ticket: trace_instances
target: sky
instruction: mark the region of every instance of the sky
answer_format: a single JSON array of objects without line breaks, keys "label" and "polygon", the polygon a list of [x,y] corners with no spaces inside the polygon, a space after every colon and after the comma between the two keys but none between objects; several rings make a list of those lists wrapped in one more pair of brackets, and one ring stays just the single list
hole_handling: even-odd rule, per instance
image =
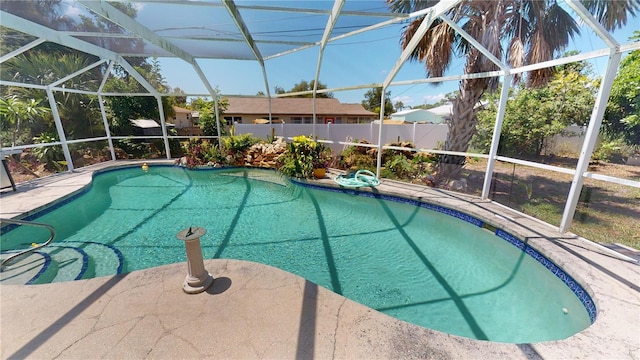
[{"label": "sky", "polygon": [[[402,24],[347,38],[328,45],[323,56],[319,81],[331,88],[364,84],[381,83],[395,64],[401,52],[399,42]],[[197,60],[200,66],[213,87],[217,87],[223,95],[256,95],[259,91],[266,92],[265,80],[259,64],[255,61],[241,60]],[[265,61],[269,88],[273,94],[276,86],[288,90],[302,80],[310,81],[314,79],[318,60],[318,47]],[[458,88],[458,81],[449,81],[438,85],[428,84],[417,84],[405,86],[393,86],[389,88],[393,102],[401,101],[405,106],[415,106],[435,103]],[[167,84],[173,88],[178,88],[189,94],[207,94],[206,88],[190,65],[179,59],[159,58],[160,65]],[[570,42],[567,50],[576,49],[583,53],[604,48],[604,44],[589,27],[583,26],[580,35]],[[424,64],[406,62],[393,81],[419,79],[425,77]],[[367,89],[334,92],[334,96],[344,103],[361,103]],[[630,35],[636,30],[640,29],[640,20],[636,18],[630,20],[624,28],[614,32],[614,38],[626,44]],[[464,59],[455,59],[445,75],[454,75],[463,73]],[[605,70],[606,57],[595,60],[589,60],[598,76]],[[299,33],[292,31],[285,36],[292,39],[303,36],[304,25],[298,25],[301,29]],[[144,22],[146,16],[154,16],[140,9],[137,20]],[[271,4],[267,0],[260,4]],[[250,28],[252,23],[248,21]]]}]

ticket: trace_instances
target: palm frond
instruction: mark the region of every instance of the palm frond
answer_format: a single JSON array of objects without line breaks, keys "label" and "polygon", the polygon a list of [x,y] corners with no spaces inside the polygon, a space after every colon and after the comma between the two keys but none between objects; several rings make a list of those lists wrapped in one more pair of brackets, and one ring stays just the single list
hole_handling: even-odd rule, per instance
[{"label": "palm frond", "polygon": [[[500,26],[499,21],[495,20],[488,23],[485,30],[482,35],[481,44],[492,54],[497,58],[500,59],[502,58],[502,54],[501,37]],[[490,66],[487,64],[487,71],[490,68],[494,68],[494,66]],[[485,61],[490,62],[488,59]]]},{"label": "palm frond", "polygon": [[[533,64],[551,59],[553,53],[543,34],[543,29],[540,29],[534,33],[531,39],[529,51],[527,55],[527,64]],[[527,80],[527,85],[530,87],[537,87],[547,83],[553,74],[553,70],[550,68],[540,69],[529,72]]]},{"label": "palm frond", "polygon": [[[408,45],[411,40],[417,31],[424,17],[421,17],[416,19],[407,25],[404,26],[400,41],[401,48],[404,50]],[[421,61],[421,51],[424,45],[425,47],[426,45],[424,37],[410,55],[409,58],[410,61]]]},{"label": "palm frond", "polygon": [[[482,36],[482,16],[469,16],[466,21],[461,26],[462,29],[475,39],[479,41],[479,37]],[[468,54],[473,48],[470,43],[459,35],[459,41],[457,44],[457,49],[458,53],[463,54]]]},{"label": "palm frond", "polygon": [[423,60],[426,67],[428,76],[435,77],[439,77],[443,75],[445,70],[447,69],[451,62],[453,45],[455,37],[452,35],[456,32],[447,24],[442,22],[430,28],[425,37],[430,45],[426,47]]},{"label": "palm frond", "polygon": [[568,40],[581,32],[577,23],[571,15],[556,3],[553,3],[548,9],[543,20],[544,36],[552,51],[553,52],[560,50],[567,46],[570,41]]},{"label": "palm frond", "polygon": [[[512,37],[510,45],[507,51],[507,55],[508,63],[512,68],[516,68],[520,67],[524,65],[525,56],[524,45],[520,37]],[[522,73],[516,73],[513,77],[513,84],[518,83],[521,79]]]},{"label": "palm frond", "polygon": [[[437,77],[442,76],[444,72],[451,62],[452,49],[455,38],[453,29],[447,24],[440,20],[436,20],[420,40],[415,49],[410,56],[410,60],[424,62],[428,77]],[[401,39],[401,45],[404,50],[411,39],[415,34],[422,20],[418,19],[406,26]]]},{"label": "palm frond", "polygon": [[531,25],[528,19],[527,14],[528,5],[526,1],[514,0],[508,6],[505,10],[504,19],[503,33],[507,38],[518,37],[524,38],[529,31]]},{"label": "palm frond", "polygon": [[617,28],[620,28],[626,25],[628,16],[633,17],[636,13],[640,11],[640,0],[583,0],[582,3],[598,20],[607,30],[613,30]]}]

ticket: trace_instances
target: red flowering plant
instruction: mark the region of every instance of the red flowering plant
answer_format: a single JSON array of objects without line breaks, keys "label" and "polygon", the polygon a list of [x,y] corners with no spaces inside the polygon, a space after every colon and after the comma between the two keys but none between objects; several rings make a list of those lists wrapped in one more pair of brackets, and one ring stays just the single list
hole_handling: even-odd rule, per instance
[{"label": "red flowering plant", "polygon": [[191,139],[187,142],[183,144],[183,148],[185,156],[179,160],[182,164],[188,168],[194,168],[205,164],[205,154],[209,146],[208,142],[204,142],[200,139]]}]

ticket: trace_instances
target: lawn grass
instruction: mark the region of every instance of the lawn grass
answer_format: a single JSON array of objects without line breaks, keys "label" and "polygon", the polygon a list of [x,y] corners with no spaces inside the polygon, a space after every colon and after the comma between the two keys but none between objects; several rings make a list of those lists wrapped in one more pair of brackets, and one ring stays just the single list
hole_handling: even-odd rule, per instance
[{"label": "lawn grass", "polygon": [[[592,179],[585,179],[579,202],[569,231],[593,241],[604,243],[616,243],[625,245],[640,250],[640,195],[640,189]],[[510,163],[498,162],[496,165],[491,194],[491,199],[556,226],[560,224],[572,179],[570,175]],[[482,159],[467,163],[462,175],[467,177],[469,186],[467,192],[477,195],[481,194],[486,161]],[[624,165],[602,164],[589,170],[617,177],[636,179],[640,169]]]}]

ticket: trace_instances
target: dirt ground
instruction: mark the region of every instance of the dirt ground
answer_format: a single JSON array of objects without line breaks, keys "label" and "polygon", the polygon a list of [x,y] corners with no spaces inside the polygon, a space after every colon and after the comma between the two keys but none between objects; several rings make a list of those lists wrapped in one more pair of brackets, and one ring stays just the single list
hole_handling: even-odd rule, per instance
[{"label": "dirt ground", "polygon": [[[640,250],[640,204],[640,189],[587,178],[584,184],[570,231],[594,241],[606,243],[618,243],[635,248]],[[557,226],[559,226],[573,177],[572,175],[503,162],[497,162],[491,188],[490,198],[494,200]],[[601,162],[590,164],[588,171],[599,174],[637,181],[640,177],[640,166],[636,166]],[[462,176],[467,179],[468,187],[466,192],[477,195],[481,194],[486,168],[486,159],[468,161]],[[544,162],[549,165],[571,169],[575,168],[578,159],[564,158],[554,158]]]}]

